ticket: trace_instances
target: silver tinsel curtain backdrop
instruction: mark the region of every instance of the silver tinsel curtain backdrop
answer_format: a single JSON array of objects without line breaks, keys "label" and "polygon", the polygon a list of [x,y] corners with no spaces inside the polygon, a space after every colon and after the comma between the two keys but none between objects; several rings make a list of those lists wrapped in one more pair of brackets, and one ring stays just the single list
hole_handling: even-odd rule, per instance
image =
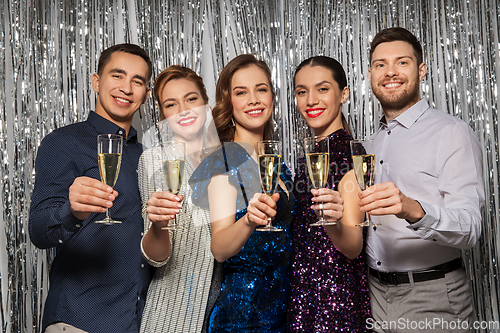
[{"label": "silver tinsel curtain backdrop", "polygon": [[[291,80],[296,64],[309,56],[323,54],[339,59],[346,70],[351,90],[350,99],[344,110],[356,134],[361,137],[373,133],[382,111],[372,95],[367,76],[369,43],[377,31],[385,27],[402,26],[413,32],[422,43],[429,72],[422,86],[424,94],[432,106],[463,119],[475,130],[483,147],[484,177],[487,199],[483,215],[483,232],[480,242],[471,250],[463,253],[474,294],[474,303],[480,321],[499,321],[500,273],[499,180],[499,107],[500,50],[499,37],[500,3],[495,0],[315,0],[202,0],[196,1],[164,0],[2,0],[0,7],[0,168],[1,172],[0,229],[0,332],[39,332],[44,298],[48,289],[48,269],[54,252],[37,250],[30,242],[27,229],[30,198],[34,180],[34,161],[39,143],[46,134],[59,127],[84,119],[96,103],[89,78],[96,70],[99,53],[105,48],[120,41],[140,44],[150,53],[154,66],[154,76],[170,64],[185,64],[204,76],[212,106],[216,79],[223,66],[237,54],[252,53],[269,63],[278,95],[274,118],[276,131],[285,143],[286,162],[293,167],[301,138],[307,134],[307,128],[298,115],[295,105]],[[134,127],[145,132],[157,120],[157,112],[151,97],[134,120]],[[493,331],[485,327],[482,332]]]}]

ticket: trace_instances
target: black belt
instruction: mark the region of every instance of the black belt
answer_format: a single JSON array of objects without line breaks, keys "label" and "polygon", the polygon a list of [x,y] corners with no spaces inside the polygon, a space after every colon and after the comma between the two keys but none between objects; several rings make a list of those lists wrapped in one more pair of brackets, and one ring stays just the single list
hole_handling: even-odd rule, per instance
[{"label": "black belt", "polygon": [[[463,266],[461,258],[456,258],[454,260],[422,270],[418,271],[412,271],[411,273],[413,277],[413,282],[419,282],[444,278],[445,274],[453,271]],[[409,272],[381,272],[369,267],[369,272],[371,276],[377,277],[380,282],[384,284],[392,284],[396,285],[410,282]]]}]

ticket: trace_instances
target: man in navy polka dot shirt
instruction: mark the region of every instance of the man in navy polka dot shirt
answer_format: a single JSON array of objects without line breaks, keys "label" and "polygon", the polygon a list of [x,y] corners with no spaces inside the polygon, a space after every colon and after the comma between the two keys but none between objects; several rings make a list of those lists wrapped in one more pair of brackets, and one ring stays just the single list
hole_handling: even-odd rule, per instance
[{"label": "man in navy polka dot shirt", "polygon": [[[150,91],[148,86],[152,73],[152,65],[148,55],[142,48],[133,44],[117,44],[103,51],[99,59],[98,72],[92,76],[92,86],[97,95],[95,111],[89,113],[87,120],[57,129],[43,139],[38,150],[35,167],[36,177],[32,198],[29,222],[29,231],[32,242],[41,249],[56,248],[56,255],[50,269],[50,286],[45,306],[42,326],[45,332],[138,332],[147,289],[151,279],[152,269],[141,256],[140,245],[143,229],[143,222],[137,176],[137,164],[143,149],[137,138],[137,132],[131,125],[134,114],[146,100]],[[98,134],[117,134],[123,136],[123,147],[121,167],[114,189],[101,182],[97,160],[97,138]],[[112,217],[123,223],[110,225],[93,223],[103,219],[107,206]]]}]

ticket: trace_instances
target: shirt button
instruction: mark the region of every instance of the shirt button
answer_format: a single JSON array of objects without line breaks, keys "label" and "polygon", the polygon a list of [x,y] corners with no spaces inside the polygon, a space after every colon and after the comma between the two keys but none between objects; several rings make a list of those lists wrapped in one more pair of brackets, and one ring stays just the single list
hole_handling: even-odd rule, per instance
[{"label": "shirt button", "polygon": [[377,265],[381,265],[381,261],[377,261]]},{"label": "shirt button", "polygon": [[391,134],[391,130],[387,131],[387,134],[390,135]]},{"label": "shirt button", "polygon": [[63,242],[60,238],[58,242],[61,244],[63,243]]},{"label": "shirt button", "polygon": [[82,226],[79,224],[74,225],[78,228],[80,228]]},{"label": "shirt button", "polygon": [[139,295],[137,299],[140,300],[141,298]]},{"label": "shirt button", "polygon": [[143,264],[141,264],[141,268],[144,268],[146,266]]},{"label": "shirt button", "polygon": [[123,131],[121,130],[118,132],[121,136],[123,133]]},{"label": "shirt button", "polygon": [[380,161],[381,166],[384,162],[383,160],[380,160]]}]

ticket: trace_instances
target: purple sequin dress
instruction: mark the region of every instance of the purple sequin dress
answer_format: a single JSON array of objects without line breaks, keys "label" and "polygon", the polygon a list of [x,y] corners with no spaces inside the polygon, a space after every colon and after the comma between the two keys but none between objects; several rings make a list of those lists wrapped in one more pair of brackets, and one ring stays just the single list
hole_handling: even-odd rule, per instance
[{"label": "purple sequin dress", "polygon": [[[334,247],[323,227],[308,227],[318,218],[310,207],[312,204],[311,183],[308,176],[305,158],[301,158],[298,162],[294,185],[294,189],[297,202],[297,216],[292,229],[292,236],[294,251],[291,280],[291,297],[289,313],[289,332],[367,332],[366,321],[370,314],[368,287],[367,277],[366,273],[367,269],[363,254],[351,261]],[[341,129],[330,135],[330,170],[327,187],[336,189],[343,175],[352,168],[349,141],[353,139],[345,130]]]}]

